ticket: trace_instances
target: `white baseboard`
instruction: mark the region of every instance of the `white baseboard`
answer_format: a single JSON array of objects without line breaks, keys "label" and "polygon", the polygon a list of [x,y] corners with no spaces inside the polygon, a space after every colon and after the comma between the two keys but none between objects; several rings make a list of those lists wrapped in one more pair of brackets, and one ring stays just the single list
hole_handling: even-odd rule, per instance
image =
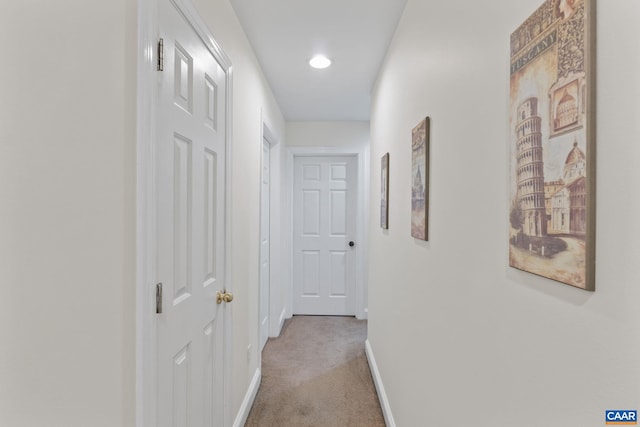
[{"label": "white baseboard", "polygon": [[259,388],[261,380],[261,373],[260,369],[257,369],[253,377],[246,394],[232,427],[243,427],[247,420],[248,416],[253,404]]},{"label": "white baseboard", "polygon": [[359,320],[367,320],[368,318],[368,308],[365,307],[359,315],[356,315],[356,318]]},{"label": "white baseboard", "polygon": [[287,317],[286,314],[286,310],[284,307],[279,318],[278,336],[279,336],[281,332]]},{"label": "white baseboard", "polygon": [[[287,317],[286,314],[286,308],[283,308],[282,312],[278,318],[277,323],[275,322],[270,322],[270,326],[269,337],[272,338],[276,338],[280,336],[283,327]],[[272,319],[275,320],[275,317]]]},{"label": "white baseboard", "polygon": [[369,340],[365,340],[365,346],[366,354],[380,403],[385,421],[387,427],[396,427],[395,421],[394,421],[390,406],[384,387],[373,353]]}]

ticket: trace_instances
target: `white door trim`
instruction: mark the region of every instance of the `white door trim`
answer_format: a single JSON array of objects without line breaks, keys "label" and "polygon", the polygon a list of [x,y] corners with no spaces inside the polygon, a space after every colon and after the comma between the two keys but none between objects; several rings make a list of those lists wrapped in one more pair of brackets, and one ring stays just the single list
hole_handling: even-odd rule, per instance
[{"label": "white door trim", "polygon": [[[263,140],[261,154],[260,207],[259,222],[260,245],[259,254],[260,261],[259,266],[259,319],[258,332],[259,338],[258,349],[261,354],[270,334],[271,312],[271,257],[272,247],[271,240],[272,230],[271,223],[273,219],[271,216],[272,199],[270,194],[271,190],[271,150],[272,146],[264,131],[264,124],[263,127]],[[268,253],[268,269],[266,273],[263,270],[263,261],[264,255],[263,251]],[[263,241],[266,236],[268,240],[268,248],[263,248]],[[268,290],[264,292],[264,281],[268,282]],[[266,325],[262,326],[266,315]],[[267,174],[267,182],[266,186],[264,181]],[[266,226],[264,226],[265,219],[267,222]],[[261,369],[261,362],[259,366]]]},{"label": "white door trim", "polygon": [[[282,312],[278,312],[281,306],[277,302],[281,300],[282,285],[279,283],[278,276],[280,268],[278,264],[280,257],[277,241],[279,240],[280,230],[278,220],[280,217],[280,203],[274,203],[274,195],[279,193],[280,172],[278,167],[279,163],[277,157],[280,151],[275,147],[280,147],[281,137],[275,132],[274,128],[262,109],[260,118],[261,140],[260,145],[264,140],[268,142],[271,152],[270,159],[270,219],[270,267],[269,316],[269,336],[274,337],[279,335],[284,320],[284,316]],[[260,199],[262,202],[262,184],[260,187]],[[264,159],[261,154],[261,168],[263,167]],[[258,363],[261,368],[261,356]]]},{"label": "white door trim", "polygon": [[355,297],[354,306],[357,319],[367,319],[366,288],[367,284],[366,265],[368,242],[368,237],[366,231],[369,215],[366,206],[368,206],[369,174],[368,156],[365,148],[355,146],[333,147],[299,147],[288,147],[287,154],[287,175],[289,183],[287,203],[288,219],[286,240],[288,244],[283,246],[287,248],[284,255],[288,261],[288,274],[290,278],[288,291],[287,312],[293,314],[293,239],[294,215],[293,211],[294,189],[294,158],[301,156],[309,157],[318,156],[355,156],[358,168],[356,189],[357,193],[357,201],[356,216],[359,220],[356,225],[356,243],[359,250],[356,251],[356,272]]},{"label": "white door trim", "polygon": [[[155,181],[156,177],[154,144],[157,113],[157,42],[160,37],[157,0],[137,0],[138,24],[137,95],[137,116],[136,219],[136,427],[152,427],[157,425],[156,415],[157,353],[155,306],[155,250],[156,246]],[[226,76],[227,96],[225,101],[226,119],[226,144],[225,233],[225,253],[231,254],[231,187],[233,90],[232,83],[232,62],[213,37],[190,0],[170,0],[191,25],[223,69]],[[225,375],[231,372],[232,325],[229,312],[223,314],[224,324],[223,339],[225,344],[223,364]],[[231,425],[231,378],[224,377],[224,425]],[[232,290],[231,257],[225,256],[225,282],[227,290]]]}]

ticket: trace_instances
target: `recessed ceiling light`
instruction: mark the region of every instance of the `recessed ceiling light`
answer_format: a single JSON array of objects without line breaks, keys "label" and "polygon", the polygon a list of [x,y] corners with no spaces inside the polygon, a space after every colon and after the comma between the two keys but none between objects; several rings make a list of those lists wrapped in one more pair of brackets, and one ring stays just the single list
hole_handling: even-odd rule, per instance
[{"label": "recessed ceiling light", "polygon": [[321,69],[329,67],[331,64],[331,60],[326,57],[327,56],[321,55],[315,55],[309,62],[310,66],[314,68]]}]

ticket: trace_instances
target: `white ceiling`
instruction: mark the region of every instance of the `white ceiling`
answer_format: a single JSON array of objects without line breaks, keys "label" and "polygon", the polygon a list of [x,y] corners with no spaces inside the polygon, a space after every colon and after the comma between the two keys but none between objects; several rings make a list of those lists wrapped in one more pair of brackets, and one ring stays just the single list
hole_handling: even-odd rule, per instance
[{"label": "white ceiling", "polygon": [[[407,0],[230,0],[253,48],[285,117],[289,121],[362,120],[369,120],[370,106],[370,93],[379,69]],[[308,64],[309,59],[317,53],[326,54],[333,62],[332,66],[322,70],[312,69]]]}]

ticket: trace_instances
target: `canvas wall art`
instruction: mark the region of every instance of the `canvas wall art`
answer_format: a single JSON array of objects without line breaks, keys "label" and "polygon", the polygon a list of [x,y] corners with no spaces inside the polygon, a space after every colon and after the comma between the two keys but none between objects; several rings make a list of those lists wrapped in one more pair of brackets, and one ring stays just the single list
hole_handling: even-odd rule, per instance
[{"label": "canvas wall art", "polygon": [[429,184],[428,180],[429,176],[428,172],[429,154],[429,116],[412,129],[412,171],[411,222],[411,234],[415,239],[428,240],[428,194]]},{"label": "canvas wall art", "polygon": [[380,225],[382,229],[388,229],[389,199],[389,153],[386,153],[381,160],[381,193],[380,216]]},{"label": "canvas wall art", "polygon": [[594,290],[595,250],[595,196],[594,103],[593,58],[594,4],[592,0],[546,0],[511,36],[510,105],[511,188],[510,223],[510,266],[587,290]]}]

